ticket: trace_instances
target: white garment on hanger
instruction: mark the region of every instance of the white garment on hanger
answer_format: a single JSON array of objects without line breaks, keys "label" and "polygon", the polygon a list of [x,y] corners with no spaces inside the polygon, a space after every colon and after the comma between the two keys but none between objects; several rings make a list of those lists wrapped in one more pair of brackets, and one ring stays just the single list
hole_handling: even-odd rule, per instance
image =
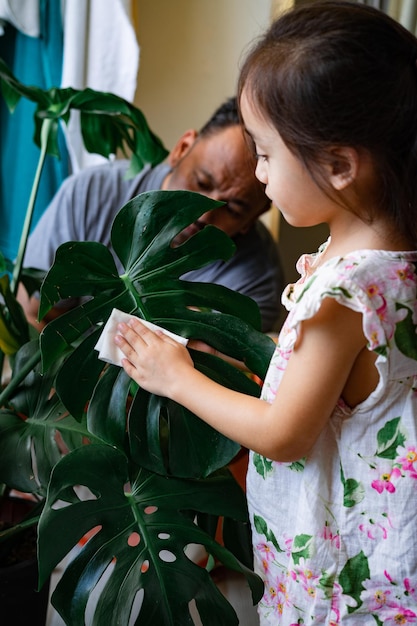
[{"label": "white garment on hanger", "polygon": [[[100,91],[111,92],[129,101],[133,100],[136,88],[137,75],[139,64],[139,48],[130,15],[131,0],[65,0],[63,6],[64,47],[62,81],[62,87],[71,87],[77,89],[91,88]],[[82,142],[77,112],[73,111],[66,131],[68,148],[71,158],[73,171],[105,161],[101,156],[87,153]]]},{"label": "white garment on hanger", "polygon": [[0,0],[0,35],[4,34],[3,22],[9,22],[18,30],[28,36],[35,37],[39,37],[40,33],[40,17],[39,0]]}]

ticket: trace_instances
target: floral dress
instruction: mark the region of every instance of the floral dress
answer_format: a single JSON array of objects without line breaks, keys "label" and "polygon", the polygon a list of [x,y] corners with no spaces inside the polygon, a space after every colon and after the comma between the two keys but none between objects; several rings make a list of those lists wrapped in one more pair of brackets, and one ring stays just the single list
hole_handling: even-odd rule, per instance
[{"label": "floral dress", "polygon": [[[289,313],[280,335],[263,388],[262,399],[272,402],[295,342],[301,321],[313,317],[324,298],[333,297],[341,304],[361,313],[369,350],[376,352],[379,384],[367,399],[352,410],[340,400],[325,428],[308,456],[293,463],[275,462],[251,452],[247,480],[247,495],[253,534],[256,572],[265,580],[265,593],[258,607],[262,626],[330,625],[368,626],[417,624],[417,298],[417,252],[394,252],[375,250],[361,250],[328,261],[315,268],[319,255],[304,255],[297,264],[301,279],[286,289],[282,299]],[[325,351],[316,358],[325,358]]]}]

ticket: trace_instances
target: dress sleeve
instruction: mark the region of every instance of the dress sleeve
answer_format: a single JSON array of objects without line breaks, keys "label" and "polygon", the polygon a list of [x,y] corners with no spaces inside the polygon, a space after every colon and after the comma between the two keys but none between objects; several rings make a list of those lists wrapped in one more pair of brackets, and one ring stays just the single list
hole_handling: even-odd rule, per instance
[{"label": "dress sleeve", "polygon": [[395,304],[391,297],[380,268],[374,267],[375,263],[364,261],[360,263],[349,259],[337,258],[328,262],[316,271],[309,279],[305,280],[294,295],[294,304],[288,320],[289,326],[297,332],[299,323],[304,320],[312,318],[316,314],[325,298],[332,298],[342,305],[362,314],[364,335],[368,341],[368,348],[382,353],[386,350],[392,337],[397,314]]}]

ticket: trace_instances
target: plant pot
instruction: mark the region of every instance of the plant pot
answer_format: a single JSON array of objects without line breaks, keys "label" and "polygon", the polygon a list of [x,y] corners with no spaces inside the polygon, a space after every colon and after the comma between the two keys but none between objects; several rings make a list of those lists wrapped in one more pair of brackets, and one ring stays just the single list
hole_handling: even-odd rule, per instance
[{"label": "plant pot", "polygon": [[[13,626],[45,626],[47,612],[49,592],[49,584],[44,585],[41,591],[37,592],[38,578],[38,568],[36,554],[36,526],[27,529],[1,544],[2,552],[2,557],[0,561],[0,602],[1,622]],[[12,525],[21,520],[35,504],[22,498],[8,498],[2,500],[0,506],[0,519],[3,526]]]}]

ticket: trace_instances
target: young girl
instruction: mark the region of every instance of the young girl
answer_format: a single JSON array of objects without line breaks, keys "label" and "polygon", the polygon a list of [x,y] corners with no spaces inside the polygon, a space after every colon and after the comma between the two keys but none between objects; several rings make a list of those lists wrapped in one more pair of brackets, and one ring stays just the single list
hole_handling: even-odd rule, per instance
[{"label": "young girl", "polygon": [[225,389],[195,370],[187,349],[133,321],[120,327],[116,341],[125,354],[124,370],[146,390],[175,399],[230,438],[252,450],[246,486],[252,527],[256,571],[265,579],[265,594],[259,606],[261,625],[327,624],[382,625],[417,623],[417,273],[417,39],[384,14],[363,4],[337,1],[300,6],[279,18],[249,54],[241,71],[238,91],[243,122],[258,156],[256,175],[289,224],[302,227],[327,222],[331,236],[316,255],[303,255],[298,264],[300,280],[287,288],[282,298],[289,312],[259,400]]}]

